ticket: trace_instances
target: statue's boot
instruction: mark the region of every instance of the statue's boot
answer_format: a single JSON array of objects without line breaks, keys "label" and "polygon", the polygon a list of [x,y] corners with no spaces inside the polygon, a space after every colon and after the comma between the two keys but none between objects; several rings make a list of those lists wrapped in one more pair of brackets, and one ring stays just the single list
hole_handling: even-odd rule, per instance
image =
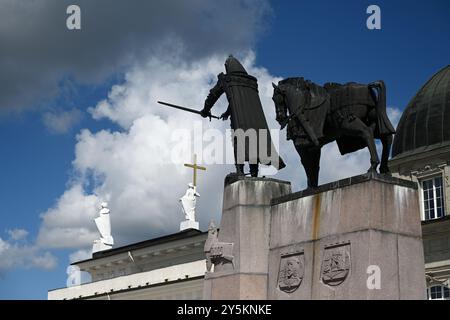
[{"label": "statue's boot", "polygon": [[379,161],[377,160],[375,161],[371,161],[371,166],[368,171],[369,175],[373,175],[372,176],[377,174],[377,168],[379,164]]},{"label": "statue's boot", "polygon": [[236,174],[239,175],[245,175],[244,172],[244,164],[236,164]]},{"label": "statue's boot", "polygon": [[250,172],[252,177],[258,177],[258,164],[252,164],[248,165],[250,166]]}]

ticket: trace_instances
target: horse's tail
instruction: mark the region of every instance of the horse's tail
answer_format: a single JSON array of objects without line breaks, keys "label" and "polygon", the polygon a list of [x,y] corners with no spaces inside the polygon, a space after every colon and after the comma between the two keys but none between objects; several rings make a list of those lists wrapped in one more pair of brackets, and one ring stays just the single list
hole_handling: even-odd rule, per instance
[{"label": "horse's tail", "polygon": [[375,89],[377,93],[376,99],[376,103],[375,107],[377,116],[377,127],[379,135],[381,136],[395,133],[395,130],[387,115],[386,106],[386,88],[385,84],[383,80],[379,80],[369,84],[369,89]]},{"label": "horse's tail", "polygon": [[385,84],[383,80],[379,80],[369,84],[369,88],[374,89],[377,91],[376,104],[378,109],[379,108],[386,108],[386,88]]}]

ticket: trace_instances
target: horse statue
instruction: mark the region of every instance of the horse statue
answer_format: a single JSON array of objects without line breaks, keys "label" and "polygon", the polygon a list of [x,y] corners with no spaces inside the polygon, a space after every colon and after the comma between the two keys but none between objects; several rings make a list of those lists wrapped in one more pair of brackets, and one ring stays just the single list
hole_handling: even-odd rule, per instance
[{"label": "horse statue", "polygon": [[[342,155],[368,147],[370,154],[370,164],[369,173],[375,173],[379,164],[380,173],[389,174],[388,159],[393,138],[395,131],[386,113],[386,89],[383,81],[378,81],[368,84],[360,84],[352,82],[344,84],[332,83],[326,83],[323,87],[301,77],[280,80],[277,85],[273,84],[274,92],[272,98],[275,104],[276,112],[276,118],[282,129],[287,126],[287,139],[292,140],[299,155],[307,176],[308,188],[316,188],[318,184],[321,147],[335,140]],[[383,146],[381,164],[376,149],[375,139],[380,139]]]}]

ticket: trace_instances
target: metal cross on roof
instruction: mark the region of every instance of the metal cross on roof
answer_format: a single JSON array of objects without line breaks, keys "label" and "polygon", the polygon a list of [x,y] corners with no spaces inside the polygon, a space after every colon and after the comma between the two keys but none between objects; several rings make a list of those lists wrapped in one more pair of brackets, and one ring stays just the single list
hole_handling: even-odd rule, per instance
[{"label": "metal cross on roof", "polygon": [[193,185],[196,186],[197,174],[197,170],[206,170],[206,168],[202,166],[198,166],[197,163],[197,156],[198,155],[194,154],[194,159],[193,164],[184,164],[184,166],[188,167],[193,169]]}]

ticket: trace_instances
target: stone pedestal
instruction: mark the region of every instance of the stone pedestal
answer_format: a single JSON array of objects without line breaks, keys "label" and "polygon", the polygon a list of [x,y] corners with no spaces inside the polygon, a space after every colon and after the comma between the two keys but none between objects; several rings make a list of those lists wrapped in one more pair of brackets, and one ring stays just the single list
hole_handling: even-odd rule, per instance
[{"label": "stone pedestal", "polygon": [[94,253],[107,250],[112,249],[112,245],[105,244],[102,240],[94,240],[93,246],[92,249],[92,254],[94,254]]},{"label": "stone pedestal", "polygon": [[214,266],[214,272],[206,272],[204,284],[204,299],[267,299],[267,289],[269,242],[271,200],[291,193],[291,187],[289,182],[266,178],[246,178],[242,177],[231,179],[227,178],[225,184],[222,215],[218,240],[222,243],[232,243],[233,262]]},{"label": "stone pedestal", "polygon": [[199,222],[190,220],[185,220],[180,223],[180,231],[181,231],[189,229],[194,229],[199,230]]},{"label": "stone pedestal", "polygon": [[410,182],[385,176],[363,175],[324,185],[314,192],[300,192],[272,200],[271,217],[268,289],[268,299],[425,299],[426,294],[423,247],[421,233],[420,213],[416,185]]}]

